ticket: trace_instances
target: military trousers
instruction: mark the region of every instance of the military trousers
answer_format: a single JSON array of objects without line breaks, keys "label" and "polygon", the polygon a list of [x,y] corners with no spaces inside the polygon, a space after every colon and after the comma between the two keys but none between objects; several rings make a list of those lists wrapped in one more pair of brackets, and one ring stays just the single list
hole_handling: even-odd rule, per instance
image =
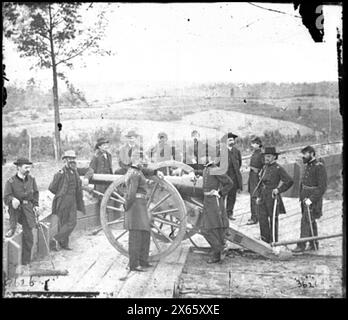
[{"label": "military trousers", "polygon": [[31,256],[33,245],[33,229],[29,224],[26,217],[24,216],[19,220],[21,221],[23,233],[22,234],[22,264],[25,265],[30,263],[31,261]]},{"label": "military trousers", "polygon": [[211,247],[211,251],[213,259],[214,258],[219,258],[221,253],[223,250],[225,243],[225,238],[226,228],[213,228],[209,229],[202,229],[201,232],[204,237]]},{"label": "military trousers", "polygon": [[129,232],[129,266],[130,270],[131,270],[139,266],[144,266],[148,263],[150,244],[150,232],[146,230],[134,230],[130,229]]},{"label": "military trousers", "polygon": [[59,217],[58,224],[58,233],[54,237],[59,243],[63,247],[68,247],[69,243],[69,238],[75,227],[76,227],[77,219],[76,196],[72,194],[65,195],[59,208],[58,217]]},{"label": "military trousers", "polygon": [[32,209],[32,204],[28,204],[24,205],[21,205],[17,210],[9,209],[10,220],[9,221],[11,230],[15,231],[18,223],[22,224],[22,252],[21,257],[23,266],[31,262],[31,255],[33,244],[34,239],[33,235],[33,231],[35,224],[35,218],[34,213]]},{"label": "military trousers", "polygon": [[258,212],[259,210],[258,205],[256,203],[256,197],[250,196],[250,203],[251,215],[251,219],[258,222],[259,220],[259,212]]},{"label": "military trousers", "polygon": [[231,190],[230,190],[226,196],[226,210],[228,217],[234,216],[233,215],[233,213],[236,200],[237,190],[236,184],[235,181]]},{"label": "military trousers", "polygon": [[[318,230],[317,223],[313,215],[311,208],[310,209],[310,214],[312,225],[313,231],[313,235],[311,231],[310,220],[308,214],[308,210],[306,205],[302,203],[301,204],[301,210],[302,214],[301,221],[301,232],[300,237],[303,238],[307,237],[318,236]],[[320,242],[316,241],[310,241],[309,243],[312,248],[316,245],[317,249]],[[298,246],[303,249],[307,246],[305,242],[300,242],[302,243],[298,243]]]},{"label": "military trousers", "polygon": [[275,239],[273,239],[272,229],[273,227],[273,208],[269,207],[266,203],[262,203],[260,204],[259,205],[259,224],[260,228],[261,240],[262,240],[268,243],[275,242],[279,241],[278,240],[278,214],[276,214],[275,221]]}]

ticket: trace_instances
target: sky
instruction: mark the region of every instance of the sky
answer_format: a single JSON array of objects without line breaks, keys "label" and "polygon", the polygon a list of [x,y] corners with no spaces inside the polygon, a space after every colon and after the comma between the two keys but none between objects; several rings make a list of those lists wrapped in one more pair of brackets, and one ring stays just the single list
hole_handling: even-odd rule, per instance
[{"label": "sky", "polygon": [[[336,28],[341,28],[341,14],[342,10],[340,6],[324,6],[325,28],[324,43],[315,43],[306,28],[302,24],[298,11],[294,11],[293,4],[256,3],[263,7],[277,10],[287,13],[282,14],[255,7],[248,3],[189,3],[167,4],[126,3],[120,4],[112,3],[108,15],[109,24],[102,45],[113,51],[115,55],[108,57],[88,56],[76,59],[74,69],[68,72],[70,79],[78,85],[100,85],[107,83],[139,81],[149,83],[159,81],[166,81],[178,83],[193,82],[246,82],[250,83],[271,81],[276,82],[300,82],[337,81]],[[4,40],[6,71],[9,79],[19,84],[34,76],[40,81],[41,85],[51,87],[52,76],[50,71],[30,70],[30,59],[20,57],[10,42]],[[81,59],[85,61],[86,67],[80,67]],[[95,2],[94,7],[103,5]]]}]

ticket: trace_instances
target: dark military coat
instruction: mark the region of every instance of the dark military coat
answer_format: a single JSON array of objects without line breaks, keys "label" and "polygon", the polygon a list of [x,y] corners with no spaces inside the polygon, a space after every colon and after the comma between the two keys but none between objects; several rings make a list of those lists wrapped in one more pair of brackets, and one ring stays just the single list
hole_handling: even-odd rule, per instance
[{"label": "dark military coat", "polygon": [[[67,192],[68,188],[68,179],[69,179],[67,170],[71,170],[66,167],[60,170],[55,174],[51,183],[48,189],[55,195],[52,204],[52,214],[56,214],[56,215],[60,216],[60,208],[64,196]],[[73,172],[75,176],[77,188],[76,191],[76,204],[77,210],[81,211],[85,214],[85,207],[83,199],[82,184],[79,175],[75,169]]]},{"label": "dark military coat", "polygon": [[127,172],[125,178],[125,182],[127,190],[126,192],[124,208],[125,208],[125,228],[129,230],[143,230],[150,231],[150,218],[148,214],[147,205],[147,199],[143,198],[136,198],[136,193],[146,195],[148,190],[146,188],[147,184],[147,180],[145,176],[155,175],[156,171],[148,169],[142,169],[142,170],[132,167],[130,167]]},{"label": "dark military coat", "polygon": [[242,159],[240,150],[235,147],[232,147],[232,149],[228,151],[228,169],[227,174],[232,180],[234,184],[236,189],[238,189],[242,190],[243,186],[242,177],[240,170],[242,162]]},{"label": "dark military coat", "polygon": [[[110,153],[108,152],[103,152],[99,150],[97,150],[90,163],[89,168],[86,174],[85,173],[85,178],[90,179],[92,178],[93,174],[111,174],[113,173],[112,166],[112,157]],[[95,190],[102,192],[106,190],[107,186],[103,185],[95,185]]]},{"label": "dark military coat", "polygon": [[[248,191],[251,195],[253,193],[259,181],[259,174],[264,164],[263,159],[264,158],[262,153],[260,149],[256,149],[253,153],[250,159],[250,169],[248,183]],[[256,170],[254,169],[258,169],[258,171]]]},{"label": "dark military coat", "polygon": [[323,196],[327,188],[327,174],[326,169],[324,164],[316,159],[306,164],[300,184],[300,199],[302,202],[305,198],[309,198],[312,201],[311,208],[313,214],[315,218],[319,218],[322,214],[322,210]]},{"label": "dark military coat", "polygon": [[281,214],[286,213],[286,211],[280,194],[288,190],[293,184],[293,180],[283,167],[274,161],[271,165],[264,165],[263,169],[261,170],[260,175],[262,181],[257,191],[255,192],[260,199],[262,204],[266,206],[269,213],[273,213],[274,200],[272,194],[273,189],[278,188],[279,192],[278,198],[277,209],[276,214]]},{"label": "dark military coat", "polygon": [[[27,221],[30,228],[33,228],[35,225],[35,215],[33,209],[34,206],[39,206],[39,193],[36,182],[35,178],[33,176],[29,175],[23,180],[16,174],[7,181],[5,185],[4,194],[4,200],[5,204],[9,207],[10,214],[16,215],[16,221],[22,223],[22,214],[24,215]],[[17,198],[21,202],[20,206],[16,210],[12,206],[12,202],[13,198]],[[27,203],[23,203],[23,199],[29,202]]]},{"label": "dark military coat", "polygon": [[232,179],[225,174],[221,175],[210,175],[210,169],[216,165],[212,165],[207,167],[203,170],[203,191],[208,192],[212,190],[219,190],[220,198],[214,196],[210,196],[204,195],[202,225],[202,229],[229,228],[229,222],[225,208],[224,202],[224,198],[233,187],[233,183]]}]

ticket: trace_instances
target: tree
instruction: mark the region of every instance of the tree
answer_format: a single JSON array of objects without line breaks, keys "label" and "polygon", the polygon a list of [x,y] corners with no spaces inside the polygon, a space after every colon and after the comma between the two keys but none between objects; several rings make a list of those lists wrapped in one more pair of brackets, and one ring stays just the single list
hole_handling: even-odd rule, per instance
[{"label": "tree", "polygon": [[106,7],[100,9],[96,16],[96,20],[93,26],[86,27],[82,19],[84,14],[94,6],[91,4],[77,2],[67,3],[31,2],[27,3],[23,2],[16,2],[14,3],[3,3],[3,9],[4,33],[5,37],[11,39],[16,45],[21,57],[37,57],[37,62],[34,67],[47,68],[52,70],[53,87],[52,87],[54,111],[55,141],[56,145],[56,159],[59,159],[61,154],[59,101],[58,98],[58,77],[65,79],[66,77],[62,71],[58,72],[58,68],[64,69],[64,67],[72,68],[72,60],[88,52],[102,55],[106,54],[110,55],[112,52],[100,49],[99,42],[103,38],[107,21],[105,17],[106,11]]}]

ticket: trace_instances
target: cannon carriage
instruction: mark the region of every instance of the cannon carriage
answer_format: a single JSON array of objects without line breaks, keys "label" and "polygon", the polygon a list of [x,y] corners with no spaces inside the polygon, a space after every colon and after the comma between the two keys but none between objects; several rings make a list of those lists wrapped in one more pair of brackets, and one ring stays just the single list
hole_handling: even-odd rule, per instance
[{"label": "cannon carriage", "polygon": [[[155,176],[148,178],[147,191],[147,205],[151,223],[151,239],[149,260],[154,261],[159,260],[172,252],[179,246],[181,242],[188,239],[196,246],[192,238],[195,234],[200,233],[200,227],[203,211],[203,181],[201,177],[192,182],[188,174],[193,171],[192,167],[186,164],[172,160],[151,164],[150,168],[160,170],[169,173],[176,169],[181,169],[181,176],[166,175],[163,180]],[[100,220],[102,229],[111,245],[123,255],[128,256],[128,231],[124,226],[125,213],[122,205],[126,191],[125,182],[125,176],[121,175],[101,174],[94,174],[89,183],[94,184],[104,184],[108,186],[104,193],[93,190],[101,199],[100,208]],[[266,258],[278,258],[271,246],[259,240],[250,237],[238,230],[230,227],[226,235],[226,239],[240,246],[258,253]]]}]

